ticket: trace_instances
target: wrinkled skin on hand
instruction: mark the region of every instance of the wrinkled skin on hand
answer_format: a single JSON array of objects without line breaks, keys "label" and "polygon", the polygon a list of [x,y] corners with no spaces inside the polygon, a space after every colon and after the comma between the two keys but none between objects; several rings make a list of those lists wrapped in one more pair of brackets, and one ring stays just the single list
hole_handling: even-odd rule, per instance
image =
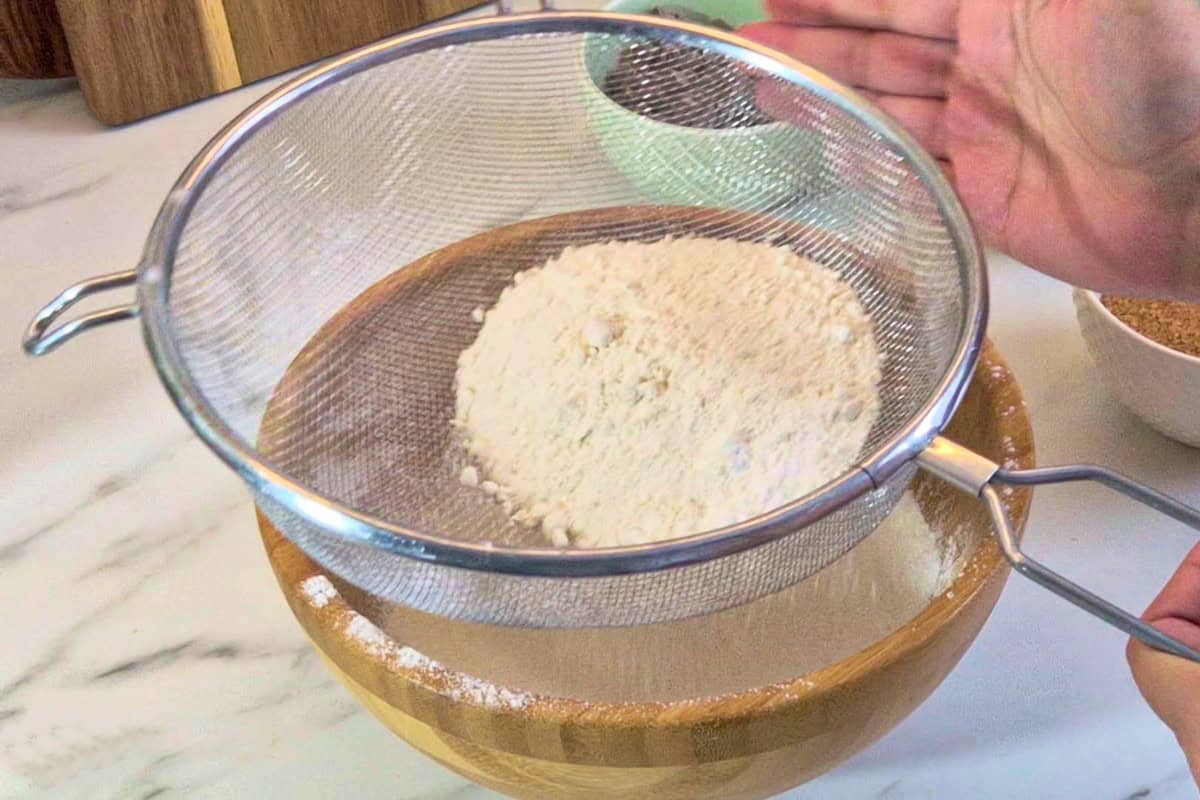
[{"label": "wrinkled skin on hand", "polygon": [[[1101,290],[1200,301],[1200,4],[1195,0],[767,0],[775,21],[748,26],[743,33],[784,51],[865,92],[906,127],[943,164],[986,241],[1034,267],[1071,283]],[[1136,682],[1147,700],[1177,736],[1200,783],[1200,666],[1132,642],[1127,653]],[[1198,545],[1145,614],[1147,621],[1200,650],[1200,549]]]},{"label": "wrinkled skin on hand", "polygon": [[776,21],[748,26],[743,32],[867,92],[945,163],[985,240],[1030,265],[1072,283],[1103,290],[1200,300],[1200,6],[1193,0],[770,0],[768,6]]},{"label": "wrinkled skin on hand", "polygon": [[[1144,697],[1175,734],[1187,757],[1193,775],[1200,784],[1200,665],[1167,655],[1131,639],[1127,649],[1127,657],[1136,682]],[[1157,627],[1195,649],[1200,650],[1200,545],[1197,545],[1146,612],[1145,618]]]}]

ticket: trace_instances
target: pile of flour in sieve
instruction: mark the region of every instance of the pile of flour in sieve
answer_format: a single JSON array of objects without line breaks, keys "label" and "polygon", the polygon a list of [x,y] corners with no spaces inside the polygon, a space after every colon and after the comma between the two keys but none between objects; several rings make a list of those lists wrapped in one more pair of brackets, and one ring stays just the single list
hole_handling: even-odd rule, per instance
[{"label": "pile of flour in sieve", "polygon": [[799,497],[836,477],[855,461],[879,412],[880,359],[869,318],[852,288],[831,270],[780,246],[703,238],[664,239],[654,243],[614,242],[569,248],[542,267],[519,273],[491,310],[474,314],[483,323],[475,342],[460,355],[456,386],[456,422],[477,465],[464,468],[461,481],[494,495],[520,523],[539,524],[555,545],[614,546],[668,539],[739,522]]}]

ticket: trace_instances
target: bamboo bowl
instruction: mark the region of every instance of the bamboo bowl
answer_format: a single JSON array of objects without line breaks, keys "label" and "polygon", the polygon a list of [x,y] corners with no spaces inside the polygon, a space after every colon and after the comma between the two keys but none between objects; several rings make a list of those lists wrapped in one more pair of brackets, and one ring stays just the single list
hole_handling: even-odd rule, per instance
[{"label": "bamboo bowl", "polygon": [[[998,598],[1008,571],[981,503],[924,474],[913,488],[924,515],[961,556],[962,573],[912,621],[862,650],[827,666],[783,680],[717,696],[652,702],[584,702],[550,694],[489,686],[451,665],[406,657],[405,643],[438,644],[478,665],[555,650],[561,632],[492,627],[444,620],[384,603],[330,577],[259,515],[259,525],[270,560],[291,609],[337,678],[388,728],[433,759],[477,783],[518,798],[761,798],[786,790],[822,774],[877,740],[916,708],[947,675],[976,636]],[[989,344],[967,395],[948,432],[952,438],[994,460],[1021,467],[1033,466],[1032,434],[1018,387],[997,351]],[[580,652],[603,653],[622,637],[637,637],[662,626],[578,632]],[[1021,531],[1028,516],[1030,492],[1018,489],[1005,497],[1014,525]],[[680,646],[712,652],[719,642],[685,640]],[[765,598],[733,612],[748,613]]]}]

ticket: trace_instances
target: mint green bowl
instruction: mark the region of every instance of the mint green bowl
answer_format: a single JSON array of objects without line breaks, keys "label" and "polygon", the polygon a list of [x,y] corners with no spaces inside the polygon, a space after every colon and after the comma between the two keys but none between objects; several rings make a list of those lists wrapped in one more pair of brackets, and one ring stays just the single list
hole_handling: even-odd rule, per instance
[{"label": "mint green bowl", "polygon": [[623,13],[644,13],[653,7],[666,5],[683,7],[712,18],[722,19],[735,28],[754,22],[765,20],[767,16],[764,0],[617,0],[606,5],[606,10]]},{"label": "mint green bowl", "polygon": [[[778,208],[797,197],[810,197],[828,181],[819,137],[814,133],[780,122],[745,128],[711,129],[685,127],[654,120],[622,107],[602,92],[602,82],[618,58],[623,43],[607,37],[589,37],[583,44],[584,93],[590,126],[605,156],[648,200],[675,205],[717,207],[754,211]],[[616,0],[606,10],[627,13],[642,13],[657,5],[684,6],[705,15],[725,20],[735,27],[766,18],[762,0]]]}]

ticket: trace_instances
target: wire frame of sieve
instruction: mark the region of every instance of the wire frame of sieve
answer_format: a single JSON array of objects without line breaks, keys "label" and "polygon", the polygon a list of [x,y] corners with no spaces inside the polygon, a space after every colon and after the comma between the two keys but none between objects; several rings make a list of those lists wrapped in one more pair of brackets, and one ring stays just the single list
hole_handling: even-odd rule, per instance
[{"label": "wire frame of sieve", "polygon": [[[987,304],[983,256],[968,219],[936,164],[897,125],[852,92],[796,62],[734,36],[679,22],[617,14],[557,12],[456,23],[399,37],[361,49],[300,76],[258,102],[216,137],[183,174],[158,215],[139,272],[139,299],[147,345],[170,395],[201,438],[250,485],[262,505],[284,523],[285,532],[319,552],[329,552],[334,539],[361,553],[384,552],[429,565],[501,575],[553,578],[602,579],[708,562],[775,542],[877,492],[890,496],[911,470],[913,458],[942,430],[961,399],[981,346]],[[958,254],[959,272],[951,278],[959,282],[963,299],[959,342],[935,390],[917,414],[862,461],[861,465],[819,490],[760,517],[722,529],[674,541],[593,551],[540,548],[499,548],[408,528],[364,513],[305,487],[272,467],[226,423],[195,384],[176,341],[170,309],[171,278],[181,236],[206,186],[224,163],[279,114],[310,95],[374,67],[430,50],[507,37],[559,33],[592,33],[649,37],[684,45],[699,46],[805,88],[852,117],[893,149],[928,189]],[[323,544],[308,536],[314,531],[331,538]]]}]

